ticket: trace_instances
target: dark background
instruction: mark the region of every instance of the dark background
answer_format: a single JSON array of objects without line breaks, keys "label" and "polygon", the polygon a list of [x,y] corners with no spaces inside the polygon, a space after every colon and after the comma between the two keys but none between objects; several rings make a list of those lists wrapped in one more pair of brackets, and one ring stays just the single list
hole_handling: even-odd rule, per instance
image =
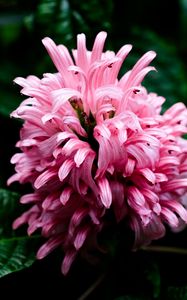
[{"label": "dark background", "polygon": [[[149,90],[156,92],[167,99],[164,109],[178,101],[187,102],[187,0],[151,0],[133,0],[129,1],[111,0],[93,0],[89,1],[63,0],[8,0],[0,0],[0,126],[1,130],[0,159],[0,187],[6,188],[6,179],[15,172],[9,162],[10,158],[15,151],[14,145],[18,139],[21,123],[9,118],[10,112],[15,109],[23,99],[19,93],[19,88],[13,84],[13,79],[18,76],[37,75],[41,77],[43,73],[55,71],[41,42],[42,37],[49,36],[57,43],[62,43],[71,48],[76,47],[76,35],[81,32],[86,33],[88,49],[91,47],[96,34],[102,29],[108,32],[107,48],[117,50],[125,43],[133,43],[133,49],[123,68],[124,72],[136,61],[140,55],[149,50],[154,50],[158,53],[154,64],[158,71],[154,74],[150,74],[144,83]],[[31,296],[36,298],[49,296],[62,299],[76,299],[88,289],[99,278],[100,283],[94,289],[86,299],[107,299],[125,300],[158,299],[187,299],[187,255],[148,253],[141,251],[137,253],[129,253],[124,245],[125,237],[117,248],[117,255],[107,261],[106,265],[101,263],[105,258],[100,257],[100,263],[93,265],[79,258],[74,265],[69,275],[65,279],[60,272],[61,254],[59,249],[42,261],[36,262],[31,268],[0,278],[0,287],[1,299],[13,295],[22,299]],[[169,233],[166,238],[158,242],[162,245],[187,248],[187,230],[177,235]],[[10,189],[22,192],[24,188],[14,184]]]}]

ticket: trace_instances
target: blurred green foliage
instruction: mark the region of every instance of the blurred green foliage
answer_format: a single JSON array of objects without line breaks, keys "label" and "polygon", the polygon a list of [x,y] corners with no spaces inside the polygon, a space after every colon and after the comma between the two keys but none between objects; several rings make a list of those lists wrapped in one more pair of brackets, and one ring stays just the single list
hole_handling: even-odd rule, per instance
[{"label": "blurred green foliage", "polygon": [[25,268],[30,266],[35,260],[35,256],[36,246],[38,246],[38,240],[39,240],[38,236],[28,237],[25,232],[25,235],[19,233],[19,234],[12,230],[11,227],[13,221],[16,215],[20,213],[20,208],[18,204],[19,196],[17,193],[11,192],[4,189],[0,189],[0,278],[8,274]]},{"label": "blurred green foliage", "polygon": [[[0,0],[0,126],[2,128],[0,154],[0,186],[6,189],[6,180],[13,173],[13,169],[9,166],[9,159],[15,151],[14,145],[18,137],[20,123],[9,118],[10,112],[16,108],[23,99],[19,93],[19,89],[13,83],[13,79],[18,76],[25,76],[33,74],[41,77],[43,73],[55,71],[49,58],[41,43],[41,39],[46,36],[50,36],[56,43],[62,43],[71,48],[76,47],[76,35],[81,32],[86,33],[88,50],[91,46],[95,36],[99,31],[104,30],[108,32],[107,47],[116,51],[125,43],[131,43],[134,47],[123,66],[122,73],[129,69],[138,58],[145,52],[154,49],[157,53],[157,59],[152,63],[156,68],[158,72],[151,72],[144,82],[148,89],[161,95],[167,99],[164,110],[176,101],[187,102],[187,0],[151,0],[134,1],[116,0],[92,0],[88,1],[64,0]],[[144,259],[140,262],[136,262],[142,259],[141,255],[135,259],[121,261],[121,256],[114,262],[116,266],[106,281],[95,293],[93,299],[142,300],[150,299],[183,300],[187,299],[187,278],[183,271],[187,267],[186,263],[181,263],[181,268],[177,268],[177,262],[173,268],[173,274],[170,265],[170,257],[162,259],[151,257],[148,261]],[[12,236],[11,224],[6,223],[6,234],[0,237],[0,275],[14,271],[30,265],[34,261],[33,248],[27,238],[15,240],[5,239]],[[3,213],[5,207],[11,216],[10,221],[14,219],[16,213],[14,209],[16,194],[0,190],[0,236],[5,228],[1,225],[10,217]],[[84,289],[84,280],[79,282]],[[179,240],[174,240],[175,245],[179,244]],[[2,265],[6,261],[7,265],[2,269]],[[183,284],[178,284],[180,278]],[[59,286],[64,284],[59,280]],[[114,292],[114,282],[117,287]],[[77,281],[76,276],[71,280]],[[183,241],[187,240],[183,236]]]}]

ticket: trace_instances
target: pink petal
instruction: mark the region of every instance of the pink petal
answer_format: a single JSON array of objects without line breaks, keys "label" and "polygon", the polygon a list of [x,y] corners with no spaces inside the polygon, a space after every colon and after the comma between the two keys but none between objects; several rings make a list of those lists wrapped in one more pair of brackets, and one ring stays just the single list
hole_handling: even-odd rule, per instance
[{"label": "pink petal", "polygon": [[141,174],[149,181],[153,184],[155,184],[156,178],[155,179],[155,175],[149,168],[145,168],[138,171],[140,174]]},{"label": "pink petal", "polygon": [[[81,98],[81,93],[76,90],[67,88],[63,88],[63,89],[56,90],[52,92],[52,96],[54,100],[53,105],[53,113],[57,112],[60,108],[63,108],[63,105],[69,101],[72,97],[75,98]],[[69,103],[69,110],[70,112],[74,110],[73,109]]]},{"label": "pink petal", "polygon": [[81,248],[85,241],[89,233],[90,229],[89,227],[85,227],[87,228],[83,228],[79,230],[76,236],[74,241],[74,245],[77,251],[78,250]]},{"label": "pink petal", "polygon": [[158,203],[157,203],[153,205],[153,210],[157,215],[161,215],[160,214],[162,210],[161,205]]},{"label": "pink petal", "polygon": [[67,56],[67,51],[64,55],[64,48],[58,48],[55,44],[50,38],[47,37],[43,39],[42,42],[47,50],[56,67],[59,72],[63,75],[64,79],[69,80],[70,80],[71,83],[72,78],[71,74],[68,74],[67,67],[68,67],[71,60],[64,59],[63,55],[64,56]]},{"label": "pink petal", "polygon": [[111,73],[111,77],[110,81],[111,83],[115,83],[117,77],[120,69],[122,65],[123,62],[131,50],[132,49],[132,45],[127,45],[129,44],[125,45],[117,52],[116,56],[122,59],[117,63],[115,65],[113,68],[112,72]]},{"label": "pink petal", "polygon": [[145,199],[142,193],[135,187],[129,187],[128,192],[128,198],[131,204],[132,203],[134,202],[140,206],[144,206],[145,202]]},{"label": "pink petal", "polygon": [[38,259],[42,259],[46,256],[51,252],[63,242],[63,238],[58,236],[59,237],[53,238],[55,237],[50,238],[46,243],[41,246],[37,253],[37,257]]},{"label": "pink petal", "polygon": [[61,269],[63,274],[66,275],[68,273],[71,266],[73,262],[74,261],[77,254],[78,253],[74,250],[69,250],[66,254],[63,260],[63,261]]},{"label": "pink petal", "polygon": [[12,224],[13,229],[17,229],[19,227],[23,224],[27,222],[28,218],[28,216],[27,212],[23,214],[15,220],[14,219],[13,226]]},{"label": "pink petal", "polygon": [[150,67],[147,67],[141,70],[133,79],[131,83],[131,84],[135,86],[139,86],[143,80],[145,76],[146,76],[148,72],[157,70],[153,67],[149,66]]},{"label": "pink petal", "polygon": [[164,220],[165,221],[171,226],[173,227],[177,227],[179,222],[178,223],[178,218],[176,216],[172,211],[165,207],[162,207],[161,214],[161,216]]},{"label": "pink petal", "polygon": [[79,149],[76,153],[74,157],[74,160],[76,164],[76,167],[80,167],[80,166],[84,161],[89,154],[90,154],[91,150],[90,148],[81,148],[83,149]]},{"label": "pink petal", "polygon": [[175,179],[171,180],[167,182],[162,184],[162,188],[164,192],[169,191],[175,191],[177,189],[183,188],[187,188],[187,179]]},{"label": "pink petal", "polygon": [[49,194],[45,199],[42,204],[42,208],[45,210],[48,210],[52,204],[58,197],[58,193],[51,193],[53,194]]},{"label": "pink petal", "polygon": [[107,37],[107,33],[105,32],[101,32],[96,36],[92,51],[91,59],[91,63],[93,63],[95,61],[100,59],[101,57],[101,56],[103,49],[106,37]]},{"label": "pink petal", "polygon": [[81,34],[77,35],[77,57],[76,62],[78,66],[84,70],[85,69],[87,69],[88,60],[87,57],[86,40],[85,34]]},{"label": "pink petal", "polygon": [[12,176],[7,180],[7,184],[8,186],[12,183],[16,181],[20,181],[20,179],[21,175],[16,173],[17,174],[15,174]]},{"label": "pink petal", "polygon": [[31,215],[34,214],[36,217],[36,214],[40,213],[39,207],[37,205],[33,205],[35,206],[32,206],[29,210],[24,213],[14,221],[12,227],[13,225],[13,229],[16,229],[23,224],[28,222]]},{"label": "pink petal", "polygon": [[112,196],[111,189],[109,183],[109,181],[105,178],[104,177],[98,180],[98,184],[100,191],[100,198],[103,205],[107,208],[109,208],[111,206],[112,200]]},{"label": "pink petal", "polygon": [[66,160],[65,160],[59,169],[58,174],[58,178],[59,176],[60,181],[63,181],[68,175],[74,166],[75,164],[73,160],[69,159],[68,159]]},{"label": "pink petal", "polygon": [[63,148],[63,153],[68,156],[70,155],[77,150],[80,149],[89,147],[89,144],[85,143],[87,142],[84,142],[77,138],[72,138],[70,139],[66,142],[66,143]]},{"label": "pink petal", "polygon": [[154,192],[149,189],[143,188],[141,190],[142,194],[143,192],[144,197],[149,199],[152,203],[156,203],[159,202],[159,196]]},{"label": "pink petal", "polygon": [[70,197],[73,192],[73,189],[70,187],[65,187],[60,196],[60,201],[63,205],[67,205],[66,204],[68,201]]},{"label": "pink petal", "polygon": [[172,117],[172,118],[176,116],[176,115],[180,115],[183,111],[186,111],[186,107],[184,103],[180,102],[178,103],[176,103],[173,105],[168,109],[166,111],[164,114],[164,116],[167,116],[168,115]]},{"label": "pink petal", "polygon": [[75,134],[65,131],[63,132],[61,132],[57,134],[57,141],[59,144],[69,138],[75,138]]},{"label": "pink petal", "polygon": [[16,147],[29,147],[37,144],[36,140],[34,139],[24,139],[24,140],[17,142]]},{"label": "pink petal", "polygon": [[187,224],[187,210],[182,206],[183,205],[174,200],[169,200],[171,201],[163,201],[163,205],[166,206],[171,209],[179,215],[181,219],[185,221]]},{"label": "pink petal", "polygon": [[161,182],[168,181],[168,176],[167,178],[166,174],[160,173],[155,173],[156,178],[156,182]]},{"label": "pink petal", "polygon": [[134,66],[132,70],[129,75],[129,76],[125,85],[125,88],[128,88],[132,83],[132,81],[137,74],[142,70],[149,65],[150,62],[155,58],[156,54],[154,51],[150,51],[148,52],[142,56]]},{"label": "pink petal", "polygon": [[20,203],[24,204],[34,202],[40,201],[41,199],[41,198],[39,194],[32,193],[34,194],[30,193],[32,194],[27,194],[21,197],[20,199]]},{"label": "pink petal", "polygon": [[75,230],[81,223],[85,217],[88,213],[88,209],[86,208],[80,208],[76,210],[72,216],[70,222],[68,231],[71,237],[72,236],[73,236]]},{"label": "pink petal", "polygon": [[129,157],[125,166],[124,176],[129,176],[133,173],[135,166],[135,161],[132,159],[130,158]]},{"label": "pink petal", "polygon": [[15,164],[19,162],[19,160],[25,155],[22,153],[17,153],[13,155],[10,161],[12,164]]},{"label": "pink petal", "polygon": [[56,173],[57,175],[56,171],[53,171],[49,169],[49,170],[44,171],[43,173],[38,176],[34,183],[34,187],[37,189],[41,188],[44,185],[53,178],[56,177]]}]

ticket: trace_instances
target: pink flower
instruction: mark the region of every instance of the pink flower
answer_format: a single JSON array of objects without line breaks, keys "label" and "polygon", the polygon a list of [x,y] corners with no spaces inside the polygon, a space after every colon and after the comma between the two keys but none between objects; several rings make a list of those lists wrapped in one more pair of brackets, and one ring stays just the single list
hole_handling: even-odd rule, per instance
[{"label": "pink flower", "polygon": [[77,36],[77,50],[73,50],[73,59],[64,45],[56,46],[50,38],[44,38],[43,42],[57,69],[56,74],[46,73],[41,80],[33,75],[25,78],[17,77],[14,81],[22,87],[21,93],[29,97],[12,113],[12,117],[21,118],[24,122],[20,134],[20,140],[16,146],[22,150],[13,156],[11,162],[16,165],[16,173],[8,180],[9,184],[16,180],[22,183],[31,183],[33,187],[33,193],[22,196],[21,203],[31,203],[31,208],[20,216],[13,224],[14,229],[27,222],[29,235],[41,228],[41,234],[49,240],[38,250],[37,257],[42,258],[58,246],[62,246],[65,253],[61,271],[66,274],[78,252],[90,242],[90,236],[94,240],[105,225],[107,212],[113,210],[117,223],[124,219],[135,233],[135,249],[165,235],[165,224],[169,225],[173,230],[180,230],[187,221],[187,214],[185,197],[187,190],[187,141],[182,137],[187,131],[187,109],[183,103],[178,103],[174,105],[163,114],[161,114],[162,105],[165,99],[153,93],[149,93],[141,84],[144,76],[150,71],[155,69],[148,64],[155,58],[155,54],[152,50],[142,56],[132,69],[119,80],[117,77],[122,64],[131,49],[131,45],[125,45],[116,54],[111,51],[102,52],[106,36],[106,32],[100,32],[95,39],[92,51],[86,50],[86,41],[84,33]]}]

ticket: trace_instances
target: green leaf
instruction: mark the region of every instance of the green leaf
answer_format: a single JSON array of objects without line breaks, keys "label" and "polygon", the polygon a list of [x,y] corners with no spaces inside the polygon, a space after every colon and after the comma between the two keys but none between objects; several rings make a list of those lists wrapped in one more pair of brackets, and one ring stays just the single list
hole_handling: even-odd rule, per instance
[{"label": "green leaf", "polygon": [[1,88],[0,93],[0,113],[1,115],[9,118],[10,117],[10,113],[18,107],[22,99],[20,95],[19,89],[18,86],[13,84],[13,81],[16,76],[21,73],[21,71],[17,64],[12,61],[8,64],[6,60],[5,60],[1,62],[0,77],[0,84]]},{"label": "green leaf", "polygon": [[158,299],[160,295],[161,285],[161,280],[159,268],[157,264],[153,262],[146,266],[146,270],[145,271],[147,279],[151,284],[152,285],[153,295],[154,299]]},{"label": "green leaf", "polygon": [[[110,31],[112,27],[111,23],[113,10],[114,9],[114,5],[113,1],[109,0],[101,0],[103,1],[98,0],[82,1],[79,4],[78,2],[74,0],[75,1],[69,1],[71,2],[74,9],[74,13],[76,10],[77,13],[77,17],[79,14],[79,18],[76,19],[78,28],[81,28],[78,30],[84,30],[85,33],[89,35],[94,33],[94,35],[100,30],[105,30]],[[75,17],[75,13],[74,14]]]},{"label": "green leaf", "polygon": [[55,39],[56,43],[61,41],[65,44],[71,45],[73,35],[72,20],[72,12],[70,4],[68,0],[40,0],[36,11],[33,16],[29,18],[25,18],[25,23],[28,29],[32,31],[41,31],[43,36],[50,36]]},{"label": "green leaf", "polygon": [[[1,91],[0,93],[1,97],[0,104],[0,114],[5,117],[10,118],[10,113],[18,107],[22,99],[21,98],[19,94],[15,92],[15,94],[13,94],[13,90],[11,90],[11,84],[9,87],[7,84],[7,87],[1,87]],[[10,88],[10,90],[7,89]],[[1,80],[0,83],[1,85]]]},{"label": "green leaf", "polygon": [[25,268],[30,266],[36,260],[35,255],[38,244],[38,241],[41,239],[37,236],[30,237],[26,236],[16,236],[16,231],[12,231],[12,223],[15,218],[18,214],[19,207],[18,202],[19,196],[18,194],[4,189],[0,189],[0,277],[4,276],[8,274]]},{"label": "green leaf", "polygon": [[14,237],[7,239],[5,238],[0,240],[0,277],[2,277],[10,273],[21,270],[32,265],[36,258],[35,257],[35,252],[32,250],[36,248],[39,239],[38,235],[31,238],[26,236],[24,237]]},{"label": "green leaf", "polygon": [[184,54],[185,55],[186,55],[187,45],[187,38],[186,40],[187,32],[187,1],[185,0],[179,0],[180,12],[180,39],[181,43],[180,47],[183,49],[181,49]]},{"label": "green leaf", "polygon": [[62,43],[71,48],[75,46],[75,36],[79,33],[84,32],[90,40],[101,30],[105,30],[109,31],[112,27],[113,4],[113,0],[93,0],[87,1],[85,0],[78,2],[75,0],[40,0],[37,7],[37,10],[30,15],[25,17],[25,24],[27,28],[30,32],[36,32],[36,34],[42,35],[42,37],[46,35],[51,37],[58,43]]},{"label": "green leaf", "polygon": [[18,202],[19,196],[17,193],[8,191],[9,190],[1,189],[0,190],[0,237],[3,237],[12,236],[13,232],[11,226],[12,223],[14,219],[17,215],[16,212],[18,208]]},{"label": "green leaf", "polygon": [[187,298],[187,286],[182,286],[180,287],[168,287],[167,291],[167,295],[166,299],[169,300],[186,300]]}]

